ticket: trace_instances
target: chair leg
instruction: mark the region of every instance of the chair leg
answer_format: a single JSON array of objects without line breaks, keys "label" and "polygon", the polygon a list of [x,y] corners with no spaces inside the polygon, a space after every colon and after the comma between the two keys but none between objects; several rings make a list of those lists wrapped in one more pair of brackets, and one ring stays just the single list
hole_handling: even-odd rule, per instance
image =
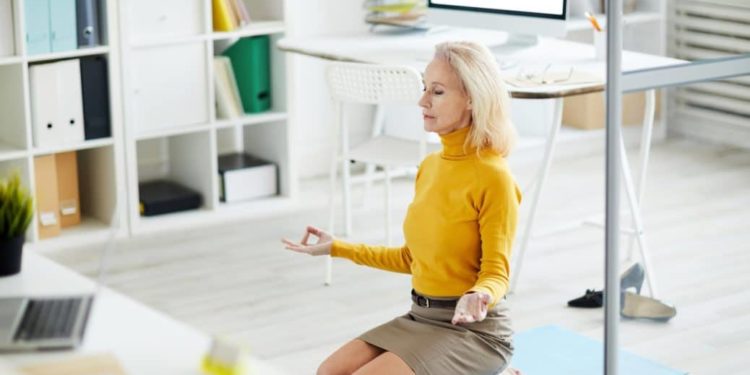
[{"label": "chair leg", "polygon": [[385,235],[387,247],[392,245],[391,232],[391,209],[390,211],[391,203],[391,172],[389,166],[383,166],[385,174],[384,187],[385,185]]},{"label": "chair leg", "polygon": [[349,161],[348,159],[343,159],[342,164],[342,177],[343,199],[344,225],[344,236],[350,236],[352,232],[352,218],[351,195],[351,181]]}]

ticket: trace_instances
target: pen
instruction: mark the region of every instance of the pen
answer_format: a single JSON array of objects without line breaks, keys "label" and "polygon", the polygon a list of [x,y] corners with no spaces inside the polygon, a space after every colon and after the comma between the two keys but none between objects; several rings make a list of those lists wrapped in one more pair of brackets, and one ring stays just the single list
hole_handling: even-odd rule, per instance
[{"label": "pen", "polygon": [[596,31],[600,32],[603,30],[602,29],[595,17],[589,12],[585,12],[585,16],[586,16]]}]

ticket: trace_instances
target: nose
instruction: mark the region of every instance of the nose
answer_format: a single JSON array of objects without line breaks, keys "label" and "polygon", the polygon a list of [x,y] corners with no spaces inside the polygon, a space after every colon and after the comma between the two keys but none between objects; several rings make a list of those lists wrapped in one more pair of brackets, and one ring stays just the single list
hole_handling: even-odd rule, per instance
[{"label": "nose", "polygon": [[428,96],[428,92],[426,91],[424,91],[418,102],[418,105],[423,108],[429,108],[429,99],[426,97]]}]

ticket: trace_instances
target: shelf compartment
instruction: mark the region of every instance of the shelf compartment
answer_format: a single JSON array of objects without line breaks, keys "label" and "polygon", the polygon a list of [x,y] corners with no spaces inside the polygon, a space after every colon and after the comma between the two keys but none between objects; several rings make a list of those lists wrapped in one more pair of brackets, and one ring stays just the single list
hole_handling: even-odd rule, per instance
[{"label": "shelf compartment", "polygon": [[[213,158],[212,138],[210,130],[193,133],[136,141],[138,183],[159,180],[169,180],[191,189],[200,193],[202,197],[202,208],[213,208],[215,199],[213,175],[211,171],[215,169],[216,162]],[[132,198],[131,204],[138,204],[138,194]],[[142,221],[145,217],[140,217],[138,221]]]},{"label": "shelf compartment", "polygon": [[13,151],[26,150],[28,143],[26,127],[26,117],[25,86],[23,77],[24,73],[24,66],[20,64],[16,65],[6,65],[0,66],[0,106],[0,114],[2,114],[2,118],[0,118],[0,155],[5,151]]},{"label": "shelf compartment", "polygon": [[132,119],[128,121],[137,134],[148,134],[167,129],[209,123],[209,107],[208,103],[209,79],[207,75],[206,47],[205,43],[192,43],[183,45],[169,46],[158,49],[133,50],[129,81],[129,90],[132,97]]}]

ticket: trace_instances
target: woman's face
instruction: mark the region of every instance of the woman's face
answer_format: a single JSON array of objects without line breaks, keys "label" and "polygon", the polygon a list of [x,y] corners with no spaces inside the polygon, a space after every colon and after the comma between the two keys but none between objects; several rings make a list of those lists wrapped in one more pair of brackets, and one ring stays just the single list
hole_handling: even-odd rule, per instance
[{"label": "woman's face", "polygon": [[471,119],[471,108],[470,99],[463,86],[458,76],[448,62],[440,58],[434,58],[427,67],[424,74],[425,90],[418,104],[422,107],[425,131],[446,134],[470,125]]}]

